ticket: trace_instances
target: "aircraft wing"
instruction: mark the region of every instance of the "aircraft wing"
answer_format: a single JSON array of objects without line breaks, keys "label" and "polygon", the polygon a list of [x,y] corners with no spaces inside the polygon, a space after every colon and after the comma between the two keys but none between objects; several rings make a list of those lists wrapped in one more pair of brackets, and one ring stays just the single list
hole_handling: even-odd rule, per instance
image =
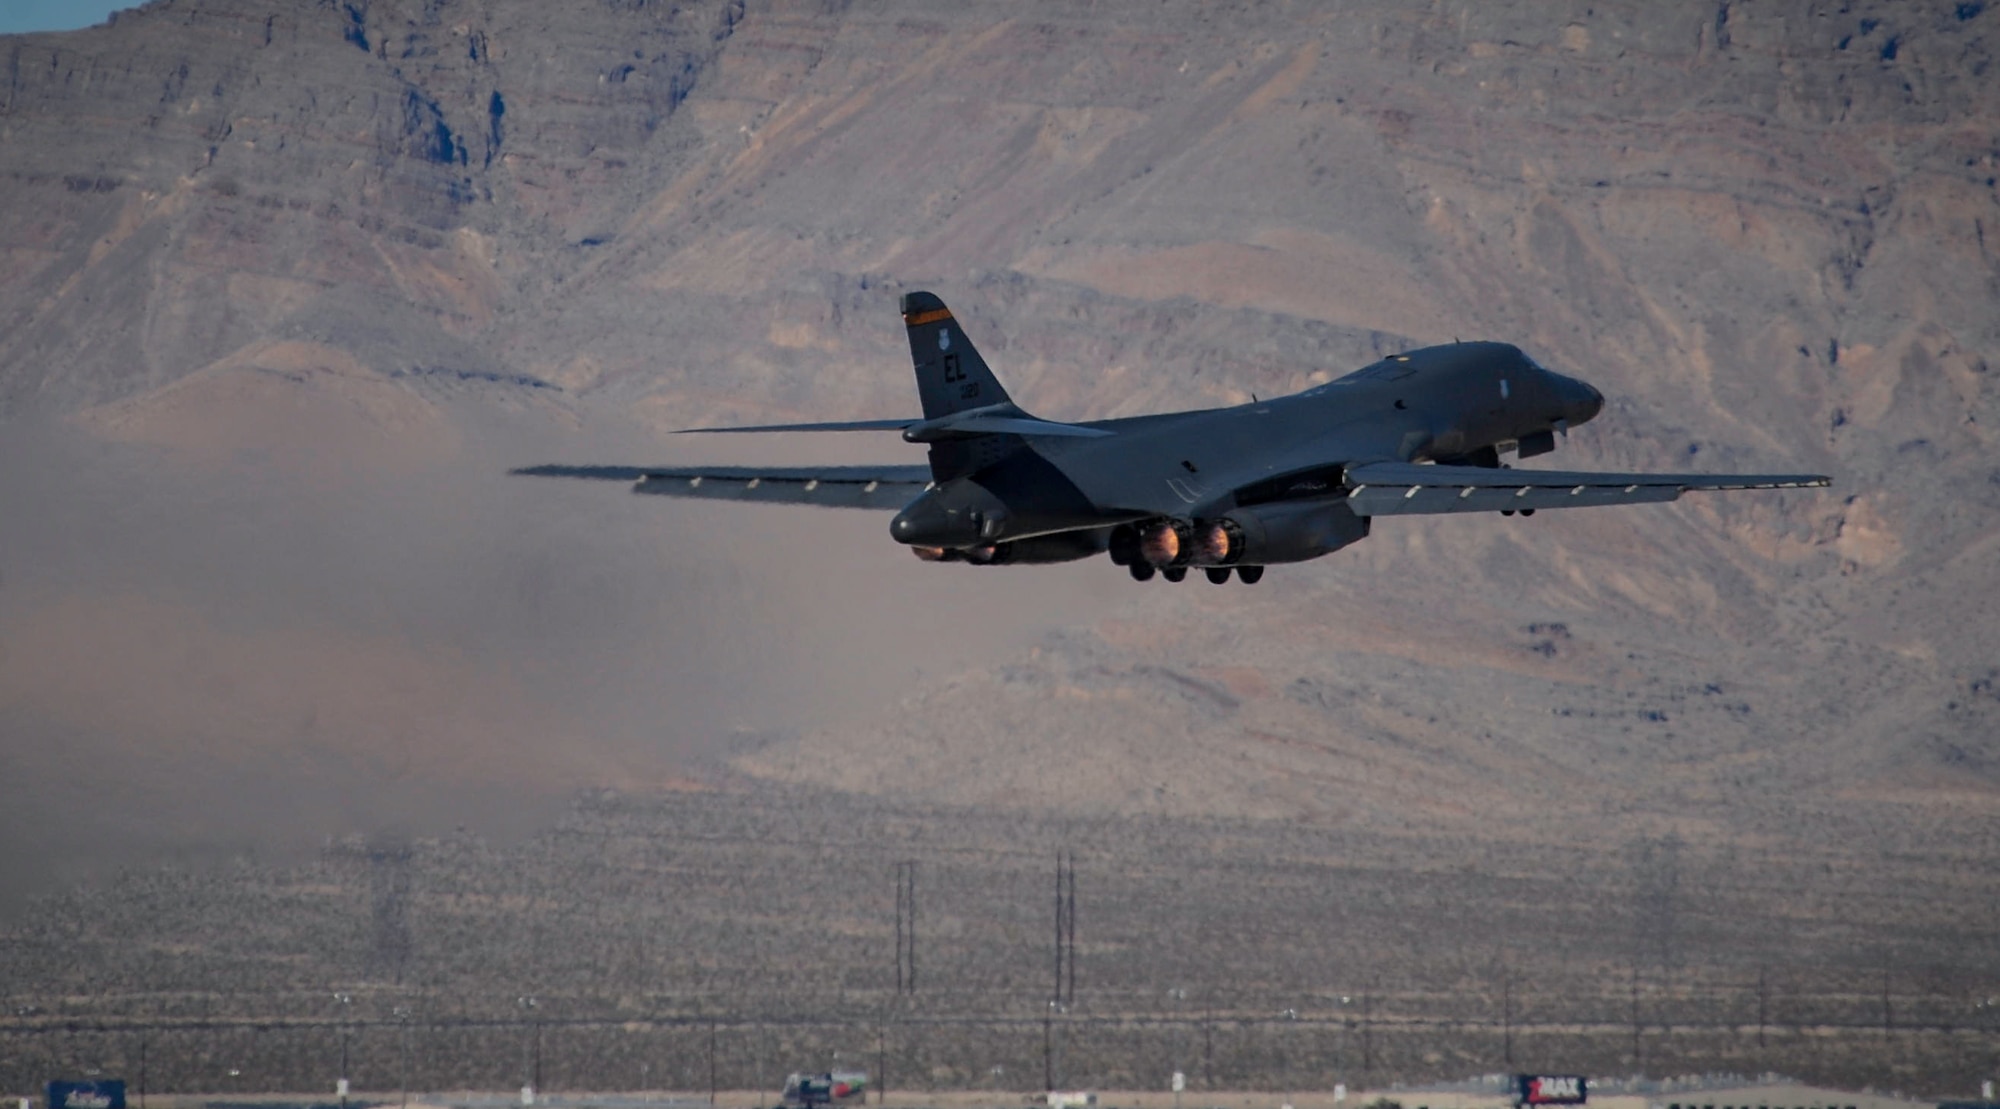
[{"label": "aircraft wing", "polygon": [[702,499],[816,505],[827,507],[901,509],[931,482],[931,470],[925,465],[833,466],[806,468],[742,467],[644,467],[543,465],[512,470],[512,474],[630,482],[635,493]]},{"label": "aircraft wing", "polygon": [[1561,508],[1673,501],[1688,490],[1733,490],[1826,487],[1831,479],[1821,475],[1642,474],[1526,470],[1384,462],[1355,465],[1346,469],[1347,501],[1357,515],[1367,516]]}]

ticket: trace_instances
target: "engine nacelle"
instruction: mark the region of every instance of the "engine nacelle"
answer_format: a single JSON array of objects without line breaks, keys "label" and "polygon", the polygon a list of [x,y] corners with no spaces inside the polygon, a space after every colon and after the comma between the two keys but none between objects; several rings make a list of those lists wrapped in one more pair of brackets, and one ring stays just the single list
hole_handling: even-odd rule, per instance
[{"label": "engine nacelle", "polygon": [[1178,567],[1188,565],[1195,556],[1195,526],[1188,520],[1165,518],[1144,525],[1139,531],[1138,555],[1141,560],[1157,567]]},{"label": "engine nacelle", "polygon": [[1199,521],[1195,523],[1195,549],[1193,563],[1202,566],[1230,566],[1242,561],[1248,545],[1243,528],[1235,521],[1226,517],[1218,520]]},{"label": "engine nacelle", "polygon": [[1225,530],[1233,526],[1241,544],[1232,543],[1231,556],[1226,564],[1261,565],[1307,561],[1366,538],[1370,529],[1370,518],[1357,516],[1344,501],[1288,504],[1275,503],[1235,509],[1215,523]]}]

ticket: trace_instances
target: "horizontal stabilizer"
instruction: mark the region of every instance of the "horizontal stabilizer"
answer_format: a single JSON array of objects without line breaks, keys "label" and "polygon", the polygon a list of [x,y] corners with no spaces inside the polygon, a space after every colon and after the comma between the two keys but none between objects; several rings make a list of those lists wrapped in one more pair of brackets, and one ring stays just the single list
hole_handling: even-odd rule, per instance
[{"label": "horizontal stabilizer", "polygon": [[632,482],[632,492],[686,498],[815,505],[831,507],[900,509],[923,490],[932,479],[928,466],[832,466],[805,468],[745,467],[645,467],[544,465],[513,470],[513,474]]},{"label": "horizontal stabilizer", "polygon": [[1346,470],[1346,498],[1353,511],[1362,516],[1424,514],[1599,506],[1673,501],[1686,491],[1811,488],[1828,486],[1831,480],[1823,475],[1652,474],[1543,471],[1385,462],[1356,465]]},{"label": "horizontal stabilizer", "polygon": [[1109,436],[1111,432],[1084,426],[1043,420],[1025,413],[1010,402],[956,412],[915,423],[904,431],[905,440],[915,443],[930,443],[991,434],[1018,435],[1028,437],[1060,437],[1093,438]]},{"label": "horizontal stabilizer", "polygon": [[947,424],[952,431],[979,434],[1010,434],[1034,437],[1060,437],[1093,438],[1110,436],[1112,432],[1080,425],[1055,422],[1024,416],[1017,417],[997,416],[970,416]]},{"label": "horizontal stabilizer", "polygon": [[690,428],[678,430],[676,434],[711,433],[792,432],[836,432],[902,430],[920,422],[920,418],[909,418],[766,425]]},{"label": "horizontal stabilizer", "polygon": [[1111,432],[1085,426],[1042,420],[1025,414],[1009,404],[955,413],[929,420],[914,418],[793,424],[711,427],[683,429],[676,433],[839,432],[900,430],[907,441],[920,443],[965,438],[987,434],[1006,434],[1033,437],[1063,437],[1092,438],[1110,436]]}]

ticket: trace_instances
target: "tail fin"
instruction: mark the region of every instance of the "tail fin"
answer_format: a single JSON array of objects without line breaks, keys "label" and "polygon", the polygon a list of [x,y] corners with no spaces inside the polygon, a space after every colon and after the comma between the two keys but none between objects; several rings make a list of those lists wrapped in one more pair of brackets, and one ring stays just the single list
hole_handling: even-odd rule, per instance
[{"label": "tail fin", "polygon": [[901,301],[917,379],[924,418],[933,419],[969,409],[1009,403],[1009,397],[941,299],[931,293],[919,291],[905,294]]}]

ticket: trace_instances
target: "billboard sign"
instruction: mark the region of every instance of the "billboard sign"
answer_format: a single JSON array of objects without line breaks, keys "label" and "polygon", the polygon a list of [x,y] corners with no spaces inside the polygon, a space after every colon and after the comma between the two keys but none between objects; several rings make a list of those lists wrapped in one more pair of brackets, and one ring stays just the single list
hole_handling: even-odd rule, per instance
[{"label": "billboard sign", "polygon": [[49,1081],[46,1088],[48,1109],[126,1109],[126,1093],[124,1080],[98,1080],[85,1082]]},{"label": "billboard sign", "polygon": [[1516,1075],[1516,1102],[1521,1105],[1582,1105],[1587,1103],[1587,1078],[1579,1075],[1523,1075]]}]

